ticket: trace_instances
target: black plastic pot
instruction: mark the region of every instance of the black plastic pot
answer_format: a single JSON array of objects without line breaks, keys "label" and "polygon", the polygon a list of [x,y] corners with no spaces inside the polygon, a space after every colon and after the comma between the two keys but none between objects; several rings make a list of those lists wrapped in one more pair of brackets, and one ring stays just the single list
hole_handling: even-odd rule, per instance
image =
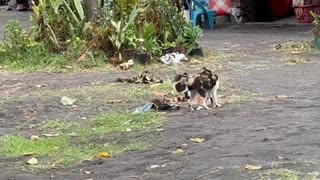
[{"label": "black plastic pot", "polygon": [[314,39],[314,45],[316,49],[320,50],[320,37],[318,37]]},{"label": "black plastic pot", "polygon": [[150,58],[148,54],[144,53],[136,53],[134,59],[136,59],[139,63],[144,65],[147,64]]},{"label": "black plastic pot", "polygon": [[162,51],[162,55],[164,55],[172,53],[176,50],[175,49],[174,47],[170,47],[170,48],[165,49]]},{"label": "black plastic pot", "polygon": [[198,49],[193,49],[190,53],[189,55],[192,56],[197,56],[204,57],[204,54],[202,48],[196,48]]}]

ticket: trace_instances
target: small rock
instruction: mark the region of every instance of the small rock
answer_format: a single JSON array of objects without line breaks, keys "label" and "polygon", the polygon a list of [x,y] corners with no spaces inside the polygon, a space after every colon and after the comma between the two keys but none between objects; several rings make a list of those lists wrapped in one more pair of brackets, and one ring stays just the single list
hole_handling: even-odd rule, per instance
[{"label": "small rock", "polygon": [[281,156],[278,156],[278,160],[284,160],[285,158]]},{"label": "small rock", "polygon": [[158,165],[151,165],[150,168],[153,169],[160,167],[160,165],[156,164]]},{"label": "small rock", "polygon": [[37,88],[46,87],[46,85],[36,85]]},{"label": "small rock", "polygon": [[84,174],[88,175],[93,173],[93,171],[83,171]]},{"label": "small rock", "polygon": [[38,164],[38,160],[37,159],[33,157],[34,158],[29,159],[27,162],[27,164],[31,165],[35,165]]},{"label": "small rock", "polygon": [[186,143],[184,143],[180,146],[188,146],[188,144]]},{"label": "small rock", "polygon": [[165,129],[162,128],[160,128],[155,130],[158,132],[161,132]]},{"label": "small rock", "polygon": [[174,154],[179,154],[185,152],[180,148],[178,148],[174,151],[171,152]]},{"label": "small rock", "polygon": [[73,99],[66,96],[63,96],[61,99],[61,104],[66,106],[67,105],[73,105],[75,103],[76,99]]}]

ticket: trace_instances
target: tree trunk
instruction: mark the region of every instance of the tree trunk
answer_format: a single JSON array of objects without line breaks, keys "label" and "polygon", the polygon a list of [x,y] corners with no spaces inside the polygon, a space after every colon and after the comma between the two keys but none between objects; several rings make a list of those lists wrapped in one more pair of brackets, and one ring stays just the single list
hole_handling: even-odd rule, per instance
[{"label": "tree trunk", "polygon": [[97,10],[98,4],[98,0],[84,0],[84,3],[86,11],[86,20],[88,21],[92,20],[93,16],[94,18],[95,13],[98,9]]}]

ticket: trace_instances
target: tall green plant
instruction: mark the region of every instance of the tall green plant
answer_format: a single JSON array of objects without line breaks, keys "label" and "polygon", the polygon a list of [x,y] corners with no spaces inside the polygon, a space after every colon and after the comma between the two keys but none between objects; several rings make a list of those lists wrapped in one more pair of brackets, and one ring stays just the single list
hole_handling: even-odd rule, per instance
[{"label": "tall green plant", "polygon": [[33,25],[32,30],[33,34],[37,41],[44,41],[49,42],[50,46],[54,49],[58,50],[63,49],[67,40],[76,37],[84,38],[86,35],[86,29],[89,24],[85,22],[85,17],[82,5],[80,0],[74,0],[70,1],[62,0],[39,0],[39,4],[33,6],[34,13],[31,17],[31,21]]},{"label": "tall green plant", "polygon": [[186,49],[186,53],[188,54],[194,49],[198,48],[199,46],[198,42],[197,41],[202,35],[202,29],[198,26],[194,26],[196,27],[184,27],[184,31],[183,34],[179,35],[176,41],[177,41],[177,45],[184,47]]},{"label": "tall green plant", "polygon": [[319,38],[320,36],[319,20],[320,16],[319,18],[319,15],[318,15],[312,11],[310,11],[310,13],[314,20],[313,19],[313,23],[312,21],[314,27],[313,28],[313,37],[315,38]]},{"label": "tall green plant", "polygon": [[138,11],[135,7],[131,12],[128,18],[129,19],[124,18],[118,21],[117,22],[112,20],[111,23],[114,29],[114,30],[109,37],[109,38],[113,44],[119,59],[122,60],[122,51],[123,45],[126,39],[125,34],[125,33],[132,23],[134,23],[134,21],[137,15],[138,15],[139,9]]}]

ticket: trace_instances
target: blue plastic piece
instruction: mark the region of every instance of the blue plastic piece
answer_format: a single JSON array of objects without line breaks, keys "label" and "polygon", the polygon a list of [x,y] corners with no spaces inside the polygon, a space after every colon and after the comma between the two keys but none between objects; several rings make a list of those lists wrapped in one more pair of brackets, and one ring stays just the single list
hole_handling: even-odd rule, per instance
[{"label": "blue plastic piece", "polygon": [[187,1],[186,1],[189,8],[190,18],[190,22],[192,27],[196,26],[196,21],[199,15],[204,15],[204,18],[206,26],[210,28],[210,30],[213,30],[213,18],[215,15],[215,11],[211,10],[209,10],[206,8],[208,5],[206,0],[191,0],[191,2],[194,6],[195,7],[191,7],[190,3]]}]

